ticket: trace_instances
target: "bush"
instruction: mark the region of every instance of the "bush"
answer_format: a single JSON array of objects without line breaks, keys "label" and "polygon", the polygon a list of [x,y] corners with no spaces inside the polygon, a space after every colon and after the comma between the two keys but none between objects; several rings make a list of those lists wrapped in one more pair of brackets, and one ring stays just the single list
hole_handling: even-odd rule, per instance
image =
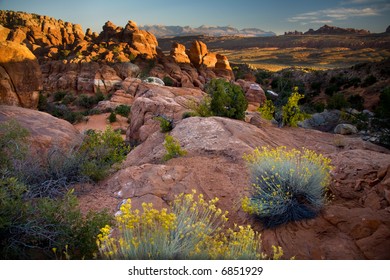
[{"label": "bush", "polygon": [[292,95],[289,98],[287,104],[282,107],[283,123],[283,124],[288,125],[292,127],[296,127],[298,123],[298,122],[302,121],[306,118],[306,114],[302,113],[299,107],[298,103],[300,99],[304,98],[304,95],[298,93],[298,88],[294,87]]},{"label": "bush", "polygon": [[[261,259],[267,257],[260,252],[261,246],[258,232],[253,231],[250,227],[237,226],[233,229],[228,229],[224,231],[227,220],[227,211],[223,214],[221,209],[216,208],[217,198],[206,202],[201,193],[196,199],[194,190],[192,194],[181,194],[174,199],[170,212],[164,208],[160,211],[153,208],[152,204],[142,203],[143,211],[133,210],[130,198],[120,208],[120,213],[116,217],[118,232],[113,238],[110,234],[112,229],[109,225],[101,229],[101,233],[97,238],[101,256],[108,259],[226,259]],[[279,256],[283,253],[279,247]]]},{"label": "bush", "polygon": [[268,228],[277,226],[292,221],[297,221],[303,219],[307,219],[316,217],[326,200],[325,192],[330,181],[330,173],[331,168],[329,159],[312,151],[305,149],[302,152],[294,149],[287,151],[285,147],[279,147],[275,149],[271,149],[264,147],[262,150],[256,149],[250,154],[244,155],[244,159],[249,163],[251,178],[250,195],[242,200],[242,206],[244,211],[257,217]]},{"label": "bush", "polygon": [[127,118],[129,115],[131,111],[131,107],[127,105],[122,104],[118,106],[115,109],[115,113],[116,113],[122,116]]},{"label": "bush", "polygon": [[174,84],[174,82],[172,78],[168,76],[165,76],[163,79],[164,84],[167,86],[173,86]]},{"label": "bush", "polygon": [[123,161],[130,149],[125,143],[120,133],[114,131],[109,125],[104,132],[89,131],[84,140],[79,150],[80,156],[84,158],[84,161],[81,166],[81,173],[94,181],[99,181],[107,176],[112,165]]},{"label": "bush", "polygon": [[160,115],[155,117],[152,119],[159,121],[160,125],[160,130],[163,134],[164,133],[171,131],[173,128],[173,120],[166,117],[167,116]]},{"label": "bush", "polygon": [[385,87],[387,88],[384,88],[380,95],[380,98],[377,109],[376,110],[376,115],[380,118],[389,119],[390,117],[390,87]]},{"label": "bush", "polygon": [[41,92],[39,92],[38,103],[38,110],[41,111],[46,111],[47,103],[47,96]]},{"label": "bush", "polygon": [[0,179],[0,245],[1,259],[47,259],[71,257],[80,259],[83,258],[91,259],[97,251],[97,245],[95,240],[100,228],[107,224],[111,224],[112,218],[105,211],[97,213],[91,212],[84,218],[78,207],[78,202],[72,191],[69,192],[63,197],[52,199],[45,197],[32,200],[24,198],[24,194],[28,191],[28,187],[20,183],[14,178]]},{"label": "bush", "polygon": [[90,96],[83,94],[82,94],[78,97],[77,102],[78,105],[87,109],[90,109],[99,102],[105,99],[104,95],[100,92],[98,92],[94,95],[96,96]]},{"label": "bush", "polygon": [[350,104],[351,107],[360,111],[362,111],[364,108],[364,98],[362,96],[358,95],[353,95],[348,98],[347,103]]},{"label": "bush", "polygon": [[168,134],[166,134],[165,139],[164,146],[167,152],[163,157],[163,160],[166,161],[170,160],[170,159],[182,156],[185,156],[187,153],[187,151],[181,149],[181,147],[179,141],[172,136],[171,136]]},{"label": "bush", "polygon": [[214,116],[218,116],[225,117],[242,120],[245,116],[245,112],[247,108],[248,104],[243,91],[239,86],[232,84],[221,79],[212,79],[206,87],[206,91],[211,97],[210,108]]},{"label": "bush", "polygon": [[117,118],[116,117],[116,113],[112,112],[111,112],[108,118],[109,122],[111,123],[116,122]]},{"label": "bush", "polygon": [[258,110],[260,114],[263,118],[268,120],[272,120],[275,112],[275,107],[272,101],[273,100],[266,100],[265,104],[258,109]]},{"label": "bush", "polygon": [[54,98],[53,98],[55,102],[58,102],[63,100],[63,99],[67,94],[68,93],[63,91],[59,91],[54,93]]},{"label": "bush", "polygon": [[210,96],[206,96],[198,103],[197,103],[193,101],[188,102],[187,107],[188,105],[189,109],[193,110],[193,112],[191,116],[208,117],[213,116],[213,112],[211,110],[211,100]]},{"label": "bush", "polygon": [[346,100],[343,93],[336,93],[328,100],[327,107],[329,109],[334,109],[341,110],[341,109],[349,107],[349,103]]}]

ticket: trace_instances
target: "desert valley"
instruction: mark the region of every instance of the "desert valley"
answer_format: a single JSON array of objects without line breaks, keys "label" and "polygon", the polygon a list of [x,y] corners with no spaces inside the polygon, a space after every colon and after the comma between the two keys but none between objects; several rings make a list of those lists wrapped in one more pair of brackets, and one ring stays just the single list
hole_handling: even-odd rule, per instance
[{"label": "desert valley", "polygon": [[[288,32],[279,36],[257,30],[244,30],[245,34],[177,34],[150,27],[150,33],[131,20],[123,27],[107,20],[100,33],[46,15],[0,10],[0,251],[3,259],[128,258],[192,258],[349,259],[390,259],[390,27],[380,33],[327,26],[305,32]],[[136,251],[143,246],[152,250],[156,237],[146,245],[141,245],[148,229],[173,237],[182,251],[170,254],[157,251],[152,256]],[[120,251],[123,220],[132,228],[141,225],[140,236],[128,239],[129,254]],[[184,225],[188,219],[204,231],[196,237]],[[195,239],[188,254],[183,253],[188,236]]]}]

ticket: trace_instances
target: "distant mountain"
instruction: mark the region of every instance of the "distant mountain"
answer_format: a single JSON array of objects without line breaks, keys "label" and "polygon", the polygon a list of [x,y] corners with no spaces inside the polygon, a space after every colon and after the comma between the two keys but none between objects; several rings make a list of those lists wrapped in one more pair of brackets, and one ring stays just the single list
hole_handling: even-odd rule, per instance
[{"label": "distant mountain", "polygon": [[188,26],[177,26],[155,25],[146,25],[138,27],[152,33],[158,38],[174,37],[181,36],[204,35],[215,37],[228,36],[258,37],[276,36],[275,32],[267,31],[269,32],[256,28],[247,28],[239,30],[239,29],[229,26],[209,26],[203,25],[195,28]]},{"label": "distant mountain", "polygon": [[309,29],[306,33],[305,31],[304,35],[335,35],[354,34],[360,34],[365,35],[370,34],[370,31],[362,29],[346,28],[335,27],[335,26],[324,25],[317,30]]}]

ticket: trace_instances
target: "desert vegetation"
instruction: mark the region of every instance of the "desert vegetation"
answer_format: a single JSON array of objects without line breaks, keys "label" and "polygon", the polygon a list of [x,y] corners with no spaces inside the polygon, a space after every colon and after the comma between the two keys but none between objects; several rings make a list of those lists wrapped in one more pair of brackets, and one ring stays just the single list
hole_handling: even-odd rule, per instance
[{"label": "desert vegetation", "polygon": [[251,183],[249,196],[244,198],[242,202],[243,211],[256,216],[266,227],[274,227],[291,221],[295,221],[303,219],[314,218],[325,204],[327,199],[326,194],[327,188],[330,181],[330,175],[329,173],[332,168],[329,159],[312,151],[305,149],[301,151],[293,149],[288,151],[285,147],[280,147],[273,149],[264,146],[262,149],[256,149],[250,154],[243,156],[248,163],[251,174]]},{"label": "desert vegetation", "polygon": [[71,148],[65,151],[55,147],[45,155],[34,155],[25,143],[29,133],[14,120],[0,124],[0,152],[1,156],[0,169],[0,211],[1,215],[0,230],[1,256],[6,259],[46,258],[92,258],[97,251],[95,239],[101,227],[111,222],[112,218],[107,211],[89,212],[85,217],[80,211],[77,198],[72,187],[76,183],[100,180],[109,173],[112,165],[123,160],[128,150],[120,135],[109,128],[104,132],[89,132],[80,146]]},{"label": "desert vegetation", "polygon": [[[218,197],[206,202],[202,194],[197,195],[195,191],[189,194],[181,194],[175,197],[170,211],[165,208],[158,210],[154,209],[151,203],[144,203],[141,210],[133,209],[130,198],[120,207],[120,211],[116,217],[116,227],[105,226],[98,237],[98,244],[101,256],[110,259],[230,259],[264,259],[268,258],[262,251],[259,235],[249,226],[237,226],[230,228],[226,227],[228,211],[224,212],[216,206]],[[279,259],[283,254],[281,247],[274,247],[274,254],[270,258]]]}]

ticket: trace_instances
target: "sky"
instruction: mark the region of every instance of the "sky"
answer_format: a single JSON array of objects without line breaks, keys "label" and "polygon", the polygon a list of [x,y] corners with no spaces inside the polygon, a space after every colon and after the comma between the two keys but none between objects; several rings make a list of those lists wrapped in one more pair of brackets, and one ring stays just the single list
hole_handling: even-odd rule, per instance
[{"label": "sky", "polygon": [[12,10],[45,15],[82,25],[84,31],[89,28],[100,33],[105,22],[109,20],[119,26],[125,26],[128,20],[134,21],[139,25],[156,24],[198,27],[202,25],[217,26],[231,26],[239,29],[246,28],[259,28],[266,31],[272,31],[278,34],[282,34],[286,31],[306,31],[310,28],[317,29],[325,24],[346,28],[366,29],[374,33],[384,32],[390,24],[390,0],[328,0],[324,1],[310,0],[205,0],[137,0],[64,0],[60,1],[46,0],[0,0],[0,10]]}]

